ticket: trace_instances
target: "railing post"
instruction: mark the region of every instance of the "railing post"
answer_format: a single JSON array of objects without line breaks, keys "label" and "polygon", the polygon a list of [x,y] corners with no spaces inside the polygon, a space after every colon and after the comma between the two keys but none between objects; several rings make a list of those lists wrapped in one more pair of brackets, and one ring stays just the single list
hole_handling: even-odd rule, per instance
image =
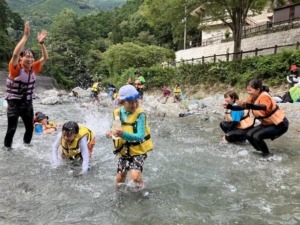
[{"label": "railing post", "polygon": [[213,58],[214,56],[214,63],[216,63],[216,54],[214,54]]},{"label": "railing post", "polygon": [[204,56],[202,56],[202,64],[204,64]]},{"label": "railing post", "polygon": [[277,54],[277,47],[279,46],[275,45],[274,48],[274,54]]},{"label": "railing post", "polygon": [[194,58],[192,58],[192,65],[194,64],[193,61],[194,63]]},{"label": "railing post", "polygon": [[227,52],[226,57],[226,61],[229,62],[229,52]]},{"label": "railing post", "polygon": [[240,53],[240,60],[242,60],[243,56],[243,50],[241,50]]},{"label": "railing post", "polygon": [[299,48],[299,42],[297,42],[296,45],[296,50],[300,49]]},{"label": "railing post", "polygon": [[255,51],[255,56],[259,55],[258,54],[258,48],[256,48]]}]

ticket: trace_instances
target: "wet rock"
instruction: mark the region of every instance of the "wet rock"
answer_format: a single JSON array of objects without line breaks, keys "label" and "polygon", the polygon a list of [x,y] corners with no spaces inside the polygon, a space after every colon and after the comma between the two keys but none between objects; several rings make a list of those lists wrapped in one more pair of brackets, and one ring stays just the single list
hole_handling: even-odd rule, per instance
[{"label": "wet rock", "polygon": [[49,105],[62,104],[62,101],[59,97],[55,96],[51,96],[53,97],[48,97],[42,100],[41,103],[41,104],[45,105]]}]

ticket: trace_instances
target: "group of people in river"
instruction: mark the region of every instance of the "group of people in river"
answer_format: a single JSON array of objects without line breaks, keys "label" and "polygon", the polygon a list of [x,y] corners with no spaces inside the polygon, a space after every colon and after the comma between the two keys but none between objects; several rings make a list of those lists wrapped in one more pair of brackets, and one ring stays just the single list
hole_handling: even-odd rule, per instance
[{"label": "group of people in river", "polygon": [[[224,139],[230,142],[238,142],[247,140],[257,151],[261,151],[263,156],[268,156],[270,152],[264,140],[269,139],[273,140],[284,134],[288,129],[289,123],[285,115],[268,92],[267,87],[263,85],[261,80],[252,80],[247,87],[248,98],[244,101],[240,100],[237,94],[233,91],[226,92],[224,106],[227,121],[223,121],[220,125],[225,134]],[[147,157],[147,153],[153,149],[149,126],[145,112],[141,106],[144,90],[145,79],[141,75],[141,71],[136,71],[137,78],[133,85],[130,81],[119,89],[117,98],[118,104],[113,113],[113,117],[121,119],[121,127],[106,132],[106,138],[116,137],[114,141],[114,152],[118,157],[116,181],[117,185],[124,183],[128,172],[130,173],[130,179],[132,184],[139,189],[143,187],[144,183],[141,175],[143,170],[144,163]],[[34,127],[41,132],[47,132],[46,130],[56,130],[58,126],[50,125],[47,116],[42,113],[37,113],[35,122],[33,127],[34,115],[32,101],[34,97],[34,89],[36,76],[41,70],[48,57],[44,41],[47,36],[47,31],[38,32],[37,38],[42,50],[42,57],[35,62],[35,53],[31,49],[23,48],[30,35],[30,26],[26,22],[23,37],[15,48],[9,64],[9,76],[6,83],[7,89],[5,98],[8,104],[7,113],[7,131],[4,141],[4,146],[7,151],[11,149],[14,135],[16,131],[19,117],[21,117],[25,126],[25,132],[23,140],[25,144],[30,144],[33,135]],[[78,160],[82,162],[81,175],[89,172],[89,160],[96,142],[94,132],[87,127],[74,121],[65,122],[52,147],[52,162],[55,167],[60,164],[59,148],[62,148],[61,159]],[[174,101],[180,101],[181,90],[178,83],[174,91]],[[96,81],[92,90],[97,95],[101,80]],[[255,119],[260,121],[260,125],[255,125]],[[251,111],[255,118],[249,115]]]}]

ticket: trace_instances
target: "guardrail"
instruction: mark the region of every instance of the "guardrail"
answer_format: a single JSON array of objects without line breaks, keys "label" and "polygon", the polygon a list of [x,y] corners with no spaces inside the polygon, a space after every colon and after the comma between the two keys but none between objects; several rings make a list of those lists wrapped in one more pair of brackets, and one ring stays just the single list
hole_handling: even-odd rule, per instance
[{"label": "guardrail", "polygon": [[194,63],[198,64],[201,63],[203,64],[208,62],[209,63],[215,63],[218,61],[227,61],[225,62],[231,61],[233,57],[235,54],[240,55],[241,59],[244,57],[249,56],[254,56],[265,55],[276,54],[281,51],[288,48],[297,49],[299,49],[300,43],[300,42],[297,42],[297,43],[285,45],[276,45],[272,47],[260,48],[261,49],[256,48],[253,50],[243,51],[236,53],[216,54],[209,56],[203,56],[199,58],[194,58],[186,60],[177,61],[175,65],[182,63],[189,63],[194,64]]}]

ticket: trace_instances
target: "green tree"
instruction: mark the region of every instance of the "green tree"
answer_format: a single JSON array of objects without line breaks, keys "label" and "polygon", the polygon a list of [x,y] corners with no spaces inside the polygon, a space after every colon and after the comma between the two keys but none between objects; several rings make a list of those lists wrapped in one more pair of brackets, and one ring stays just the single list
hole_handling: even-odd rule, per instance
[{"label": "green tree", "polygon": [[51,27],[51,35],[49,38],[49,42],[48,46],[50,59],[48,63],[48,67],[46,71],[57,80],[58,84],[66,88],[71,88],[75,86],[88,87],[91,81],[91,75],[85,63],[84,56],[85,51],[86,50],[82,49],[80,37],[83,31],[79,29],[79,21],[77,16],[74,11],[66,9],[55,19]]},{"label": "green tree", "polygon": [[262,11],[269,1],[270,0],[212,0],[210,1],[200,1],[204,10],[204,14],[210,17],[211,20],[220,20],[228,26],[231,30],[233,35],[234,45],[234,54],[233,59],[236,60],[241,58],[241,54],[236,54],[241,51],[241,44],[243,28],[250,9],[252,13],[259,13]]},{"label": "green tree", "polygon": [[6,66],[10,58],[13,51],[14,45],[17,40],[21,38],[21,33],[24,27],[24,23],[19,14],[12,12],[9,8],[5,0],[0,0],[0,57],[1,61],[0,62],[0,66],[2,67]]},{"label": "green tree", "polygon": [[145,0],[143,4],[139,9],[139,13],[146,18],[146,22],[148,23],[150,27],[154,29],[156,38],[158,39],[158,45],[168,47],[176,50],[184,47],[184,30],[186,29],[187,36],[186,40],[191,41],[197,41],[199,38],[199,32],[197,32],[197,29],[199,21],[195,18],[190,15],[190,11],[195,8],[199,5],[199,0],[167,0],[163,1],[157,0]]},{"label": "green tree", "polygon": [[170,60],[174,60],[176,54],[171,50],[151,45],[140,45],[133,43],[126,43],[122,44],[112,45],[107,51],[103,53],[101,64],[102,63],[105,65],[110,75],[117,76],[121,74],[125,70],[131,67],[137,68],[142,67],[150,67],[154,65],[158,65],[166,61]]}]

